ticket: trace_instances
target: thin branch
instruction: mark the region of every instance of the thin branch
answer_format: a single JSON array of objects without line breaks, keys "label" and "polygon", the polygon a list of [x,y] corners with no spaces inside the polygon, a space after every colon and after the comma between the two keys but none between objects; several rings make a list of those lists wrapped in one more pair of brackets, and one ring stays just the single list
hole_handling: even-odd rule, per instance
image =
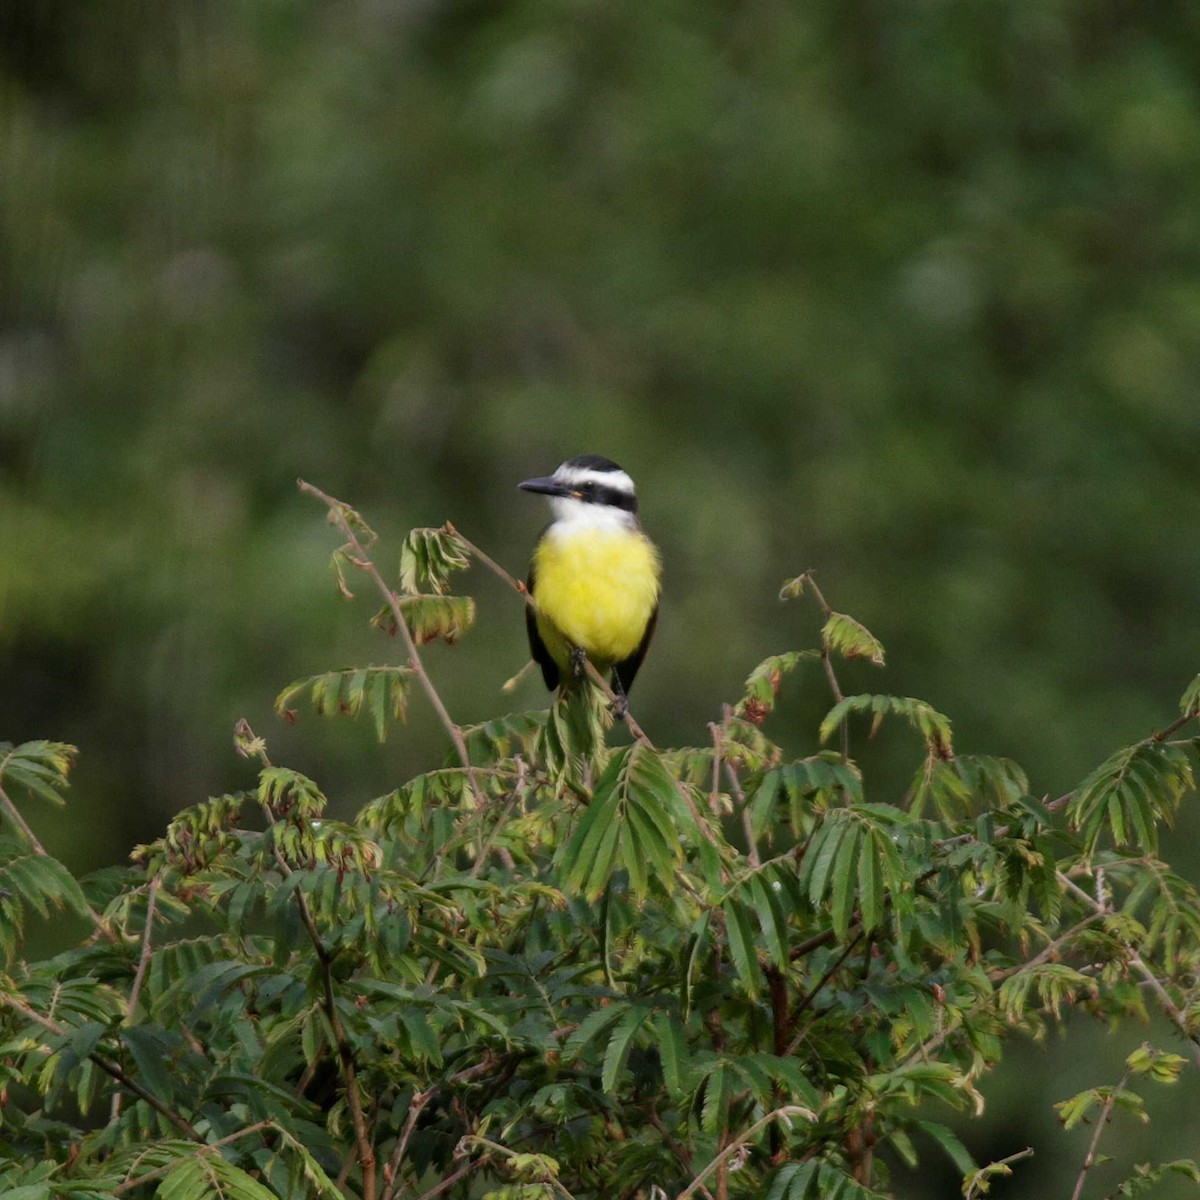
[{"label": "thin branch", "polygon": [[403,1128],[384,1171],[385,1183],[382,1200],[393,1200],[399,1185],[400,1171],[410,1138],[420,1115],[439,1090],[436,1086],[414,1094]]},{"label": "thin branch", "polygon": [[472,764],[460,728],[451,718],[441,698],[424,667],[414,638],[401,610],[395,593],[385,581],[364,547],[346,516],[348,506],[303,480],[299,480],[298,485],[301,491],[317,498],[327,506],[332,521],[346,538],[348,546],[354,548],[354,563],[368,575],[375,584],[391,611],[397,627],[403,638],[411,667],[436,714],[450,738],[462,765],[467,769],[471,785],[481,803],[484,799],[472,771]]},{"label": "thin branch", "polygon": [[[841,702],[845,697],[841,689],[834,670],[828,644],[823,635],[822,639],[821,658],[824,671],[836,704]],[[833,611],[815,580],[811,569],[804,574],[811,589],[827,620],[832,616]],[[844,759],[849,759],[849,733],[848,724],[843,720],[840,729],[840,752]]]},{"label": "thin branch", "polygon": [[771,1111],[757,1121],[727,1145],[678,1196],[676,1200],[686,1200],[702,1186],[703,1182],[743,1146],[754,1138],[760,1130],[778,1119],[790,1124],[790,1117],[802,1117],[810,1121],[815,1120],[815,1114],[808,1108],[797,1105],[788,1105]]},{"label": "thin branch", "polygon": [[1006,1168],[1011,1164],[1034,1155],[1034,1150],[1031,1146],[993,1162],[976,1171],[963,1200],[974,1200],[978,1196],[986,1193],[990,1185],[987,1181],[988,1173],[1011,1175],[1011,1171],[998,1169]]},{"label": "thin branch", "polygon": [[[822,977],[801,1000],[788,1022],[789,1027],[794,1027],[803,1013],[807,1010],[821,990],[842,966],[863,937],[861,928],[849,942],[841,954],[826,971]],[[797,1034],[784,1053],[787,1058],[796,1053],[802,1040],[801,1034]]]},{"label": "thin branch", "polygon": [[471,1161],[423,1193],[417,1200],[433,1200],[447,1191],[467,1175],[473,1171],[489,1163],[493,1157],[489,1154],[485,1154]]},{"label": "thin branch", "polygon": [[138,964],[132,984],[128,1004],[129,1017],[132,1018],[138,1002],[151,955],[153,924],[156,910],[157,896],[161,883],[161,875],[155,875],[149,883],[147,895],[147,907],[144,921],[143,940]]},{"label": "thin branch", "polygon": [[[492,1156],[497,1155],[503,1158],[510,1159],[518,1157],[518,1153],[503,1145],[477,1134],[466,1134],[459,1142],[455,1154],[466,1154],[470,1145],[474,1144],[484,1147]],[[555,1174],[548,1173],[546,1177],[539,1181],[549,1184],[560,1192],[568,1200],[575,1200],[574,1196],[559,1180]]]},{"label": "thin branch", "polygon": [[1177,718],[1167,726],[1153,734],[1150,740],[1161,743],[1189,722],[1200,717],[1200,709],[1186,713]]},{"label": "thin branch", "polygon": [[48,853],[19,811],[17,807],[1,786],[0,788],[0,805],[4,810],[11,821],[38,856],[49,857]]},{"label": "thin branch", "polygon": [[[142,946],[128,1001],[127,1020],[132,1022],[146,974],[151,954],[152,934],[158,891],[161,884],[161,875],[155,875],[149,883],[147,905],[144,925]],[[120,1115],[122,1095],[119,1091],[113,1095],[110,1111],[110,1121],[116,1121]]]},{"label": "thin branch", "polygon": [[[51,857],[4,789],[0,786],[0,807],[38,857]],[[109,928],[92,906],[85,901],[87,914],[97,931],[110,940],[115,942],[119,940],[113,930]],[[0,778],[4,772],[0,767]]]},{"label": "thin branch", "polygon": [[609,683],[603,676],[590,659],[585,656],[584,661],[586,671],[591,679],[606,697],[611,705],[618,711],[623,707],[623,714],[622,718],[634,739],[649,748],[654,749],[653,744],[629,711],[626,698],[624,707]]},{"label": "thin branch", "polygon": [[447,523],[446,530],[459,540],[471,554],[515,591],[529,599],[532,608],[532,599],[525,585],[519,581],[461,533],[453,524]]},{"label": "thin branch", "polygon": [[438,1093],[448,1087],[465,1082],[487,1073],[499,1065],[507,1066],[522,1056],[522,1051],[501,1056],[486,1055],[481,1061],[459,1071],[445,1080],[414,1094],[405,1123],[385,1170],[385,1186],[381,1200],[394,1200],[400,1188],[400,1171],[409,1141],[421,1114]]},{"label": "thin branch", "polygon": [[[332,958],[322,939],[305,896],[297,886],[293,891],[299,913],[315,952],[320,966],[323,989],[322,1006],[334,1036],[356,1139],[356,1151],[363,1175],[363,1200],[376,1200],[376,1159],[359,1091],[353,1052],[337,1010],[333,987]],[[239,731],[249,735],[249,743],[257,745],[256,754],[265,767],[271,764],[264,745],[244,721],[239,723]],[[295,873],[272,838],[272,852],[278,868],[285,879],[290,879]],[[270,829],[279,823],[269,805],[263,802],[259,806]]]},{"label": "thin branch", "polygon": [[[1038,967],[1058,956],[1067,943],[1086,928],[1101,918],[1104,914],[1097,912],[1086,917],[1057,938],[1053,939],[1033,958],[1006,969],[988,973],[989,982],[999,983],[1013,976]],[[910,1053],[903,1063],[902,1069],[927,1060],[929,1054],[935,1051],[950,1037],[964,1028],[965,1022],[988,1006],[995,996],[990,995],[982,998],[965,1011],[958,1024],[944,1027]]]},{"label": "thin branch", "polygon": [[[1165,1014],[1193,1046],[1193,1054],[1196,1064],[1200,1068],[1200,1036],[1191,1029],[1185,1013],[1173,1000],[1161,981],[1144,960],[1138,950],[1130,942],[1122,941],[1128,960],[1155,994]],[[1090,906],[1099,917],[1111,914],[1111,908],[1097,900],[1071,880],[1065,873],[1058,871],[1056,875],[1063,886],[1084,903]]]},{"label": "thin branch", "polygon": [[1101,1136],[1110,1116],[1118,1094],[1124,1087],[1131,1073],[1128,1067],[1118,1084],[1108,1094],[1098,1116],[1088,1150],[1076,1181],[1071,1200],[1080,1200],[1088,1173],[1096,1161],[1096,1150]]},{"label": "thin branch", "polygon": [[[694,1173],[694,1167],[692,1158],[686,1147],[673,1137],[656,1112],[651,1111],[646,1114],[649,1124],[658,1131],[664,1143],[676,1158],[680,1164],[689,1174]],[[700,1186],[698,1190],[706,1200],[713,1200],[712,1194],[705,1186]]]},{"label": "thin branch", "polygon": [[[526,765],[522,756],[517,755],[518,769],[517,779],[502,812],[496,820],[480,848],[475,862],[469,874],[471,878],[476,878],[482,870],[499,834],[514,806],[520,800],[526,784]],[[515,868],[515,862],[506,847],[501,847],[501,853],[505,860],[505,865],[510,870]]]},{"label": "thin branch", "polygon": [[[270,1120],[263,1120],[211,1143],[206,1143],[197,1148],[196,1156],[202,1156],[218,1151],[222,1148],[268,1128],[275,1128],[275,1123]],[[112,1196],[119,1196],[164,1176],[175,1168],[179,1159],[155,1168],[140,1176],[127,1178],[125,1182],[114,1187],[112,1191]]]},{"label": "thin branch", "polygon": [[[757,868],[762,864],[753,829],[752,815],[737,770],[732,761],[723,757],[721,746],[721,727],[710,722],[714,745],[714,760],[712,794],[710,806],[716,813],[719,790],[719,773],[722,767],[729,783],[735,808],[739,811],[747,846],[747,856],[751,867]],[[730,712],[729,706],[725,706],[726,719]]]},{"label": "thin branch", "polygon": [[[207,1144],[201,1134],[182,1116],[174,1110],[164,1101],[136,1080],[127,1075],[121,1066],[93,1050],[87,1055],[88,1059],[120,1084],[143,1100],[174,1125],[190,1139],[202,1145]],[[56,1036],[63,1037],[67,1035],[67,1029],[33,1009],[15,996],[0,994],[0,1003],[11,1008]]]}]

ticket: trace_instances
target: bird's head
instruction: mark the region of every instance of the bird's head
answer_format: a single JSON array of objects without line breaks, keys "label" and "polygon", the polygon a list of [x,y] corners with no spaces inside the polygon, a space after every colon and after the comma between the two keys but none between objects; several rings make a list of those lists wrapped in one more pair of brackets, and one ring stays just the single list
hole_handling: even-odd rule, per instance
[{"label": "bird's head", "polygon": [[556,523],[629,526],[636,524],[638,505],[634,484],[630,476],[614,462],[602,456],[589,454],[570,459],[560,465],[552,475],[523,481],[519,488],[548,496]]}]

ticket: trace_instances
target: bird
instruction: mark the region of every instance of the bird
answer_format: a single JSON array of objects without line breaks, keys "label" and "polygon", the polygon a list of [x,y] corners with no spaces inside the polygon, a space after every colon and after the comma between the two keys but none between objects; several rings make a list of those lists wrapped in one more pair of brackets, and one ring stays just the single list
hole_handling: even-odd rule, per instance
[{"label": "bird", "polygon": [[628,694],[652,639],[658,618],[662,563],[656,546],[641,529],[634,481],[618,464],[601,455],[587,454],[564,461],[552,475],[525,480],[518,488],[548,496],[553,519],[543,531],[533,551],[527,586],[535,604],[525,612],[530,649],[548,689],[566,688],[584,672],[584,656],[602,673],[610,672],[618,716],[627,712]]}]

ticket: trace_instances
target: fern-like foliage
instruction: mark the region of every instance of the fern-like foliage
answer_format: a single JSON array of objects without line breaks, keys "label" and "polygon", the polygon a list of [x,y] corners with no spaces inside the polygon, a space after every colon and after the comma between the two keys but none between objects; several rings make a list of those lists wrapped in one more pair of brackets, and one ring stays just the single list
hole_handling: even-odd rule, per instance
[{"label": "fern-like foliage", "polygon": [[[1158,1008],[1189,1053],[1134,1049],[1123,1081],[1099,1083],[1062,1103],[1065,1124],[1143,1110],[1137,1085],[1168,1085],[1193,1067],[1200,1039],[1200,894],[1161,852],[1158,834],[1193,788],[1194,739],[1178,736],[1197,708],[1193,683],[1175,723],[1114,754],[1072,790],[1041,789],[1009,758],[954,752],[950,719],[922,700],[884,694],[842,695],[836,676],[850,658],[882,666],[883,648],[861,624],[829,607],[809,574],[784,589],[817,601],[820,647],[772,656],[683,748],[615,732],[610,697],[584,679],[542,710],[446,727],[448,756],[365,803],[268,756],[267,741],[241,723],[234,741],[247,775],[238,790],[185,806],[130,865],[77,881],[33,831],[41,801],[62,802],[74,750],[48,741],[0,748],[0,1194],[24,1200],[345,1198],[726,1195],[733,1200],[873,1200],[895,1192],[886,1163],[948,1159],[971,1195],[1025,1164],[1020,1150],[980,1166],[937,1115],[948,1106],[968,1118],[980,1112],[979,1078],[1001,1059],[1014,1031],[1038,1038],[1076,1010],[1107,1020],[1119,1037]],[[379,739],[405,718],[414,676],[432,688],[424,643],[466,633],[473,607],[449,588],[474,548],[448,527],[414,531],[403,545],[399,589],[379,588],[412,635],[406,663],[328,671],[284,688],[276,708],[291,719],[302,701],[325,715],[368,715]],[[323,497],[345,542],[334,555],[344,587],[351,571],[376,577],[370,528],[345,504]],[[783,681],[811,698],[829,688],[836,702],[816,730],[797,729],[776,710]],[[82,932],[49,959],[25,953],[29,929],[69,918]],[[1194,1178],[1190,1159],[1135,1166],[1117,1194],[1136,1195],[1164,1177]],[[867,738],[894,732],[899,772],[856,757]]]}]

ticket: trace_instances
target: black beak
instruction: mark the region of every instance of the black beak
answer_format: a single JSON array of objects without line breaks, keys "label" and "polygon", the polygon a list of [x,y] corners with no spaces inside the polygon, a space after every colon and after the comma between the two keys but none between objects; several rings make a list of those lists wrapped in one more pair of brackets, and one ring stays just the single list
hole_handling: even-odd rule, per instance
[{"label": "black beak", "polygon": [[521,489],[551,496],[566,496],[572,494],[571,490],[554,476],[536,478],[524,481],[517,486]]}]

